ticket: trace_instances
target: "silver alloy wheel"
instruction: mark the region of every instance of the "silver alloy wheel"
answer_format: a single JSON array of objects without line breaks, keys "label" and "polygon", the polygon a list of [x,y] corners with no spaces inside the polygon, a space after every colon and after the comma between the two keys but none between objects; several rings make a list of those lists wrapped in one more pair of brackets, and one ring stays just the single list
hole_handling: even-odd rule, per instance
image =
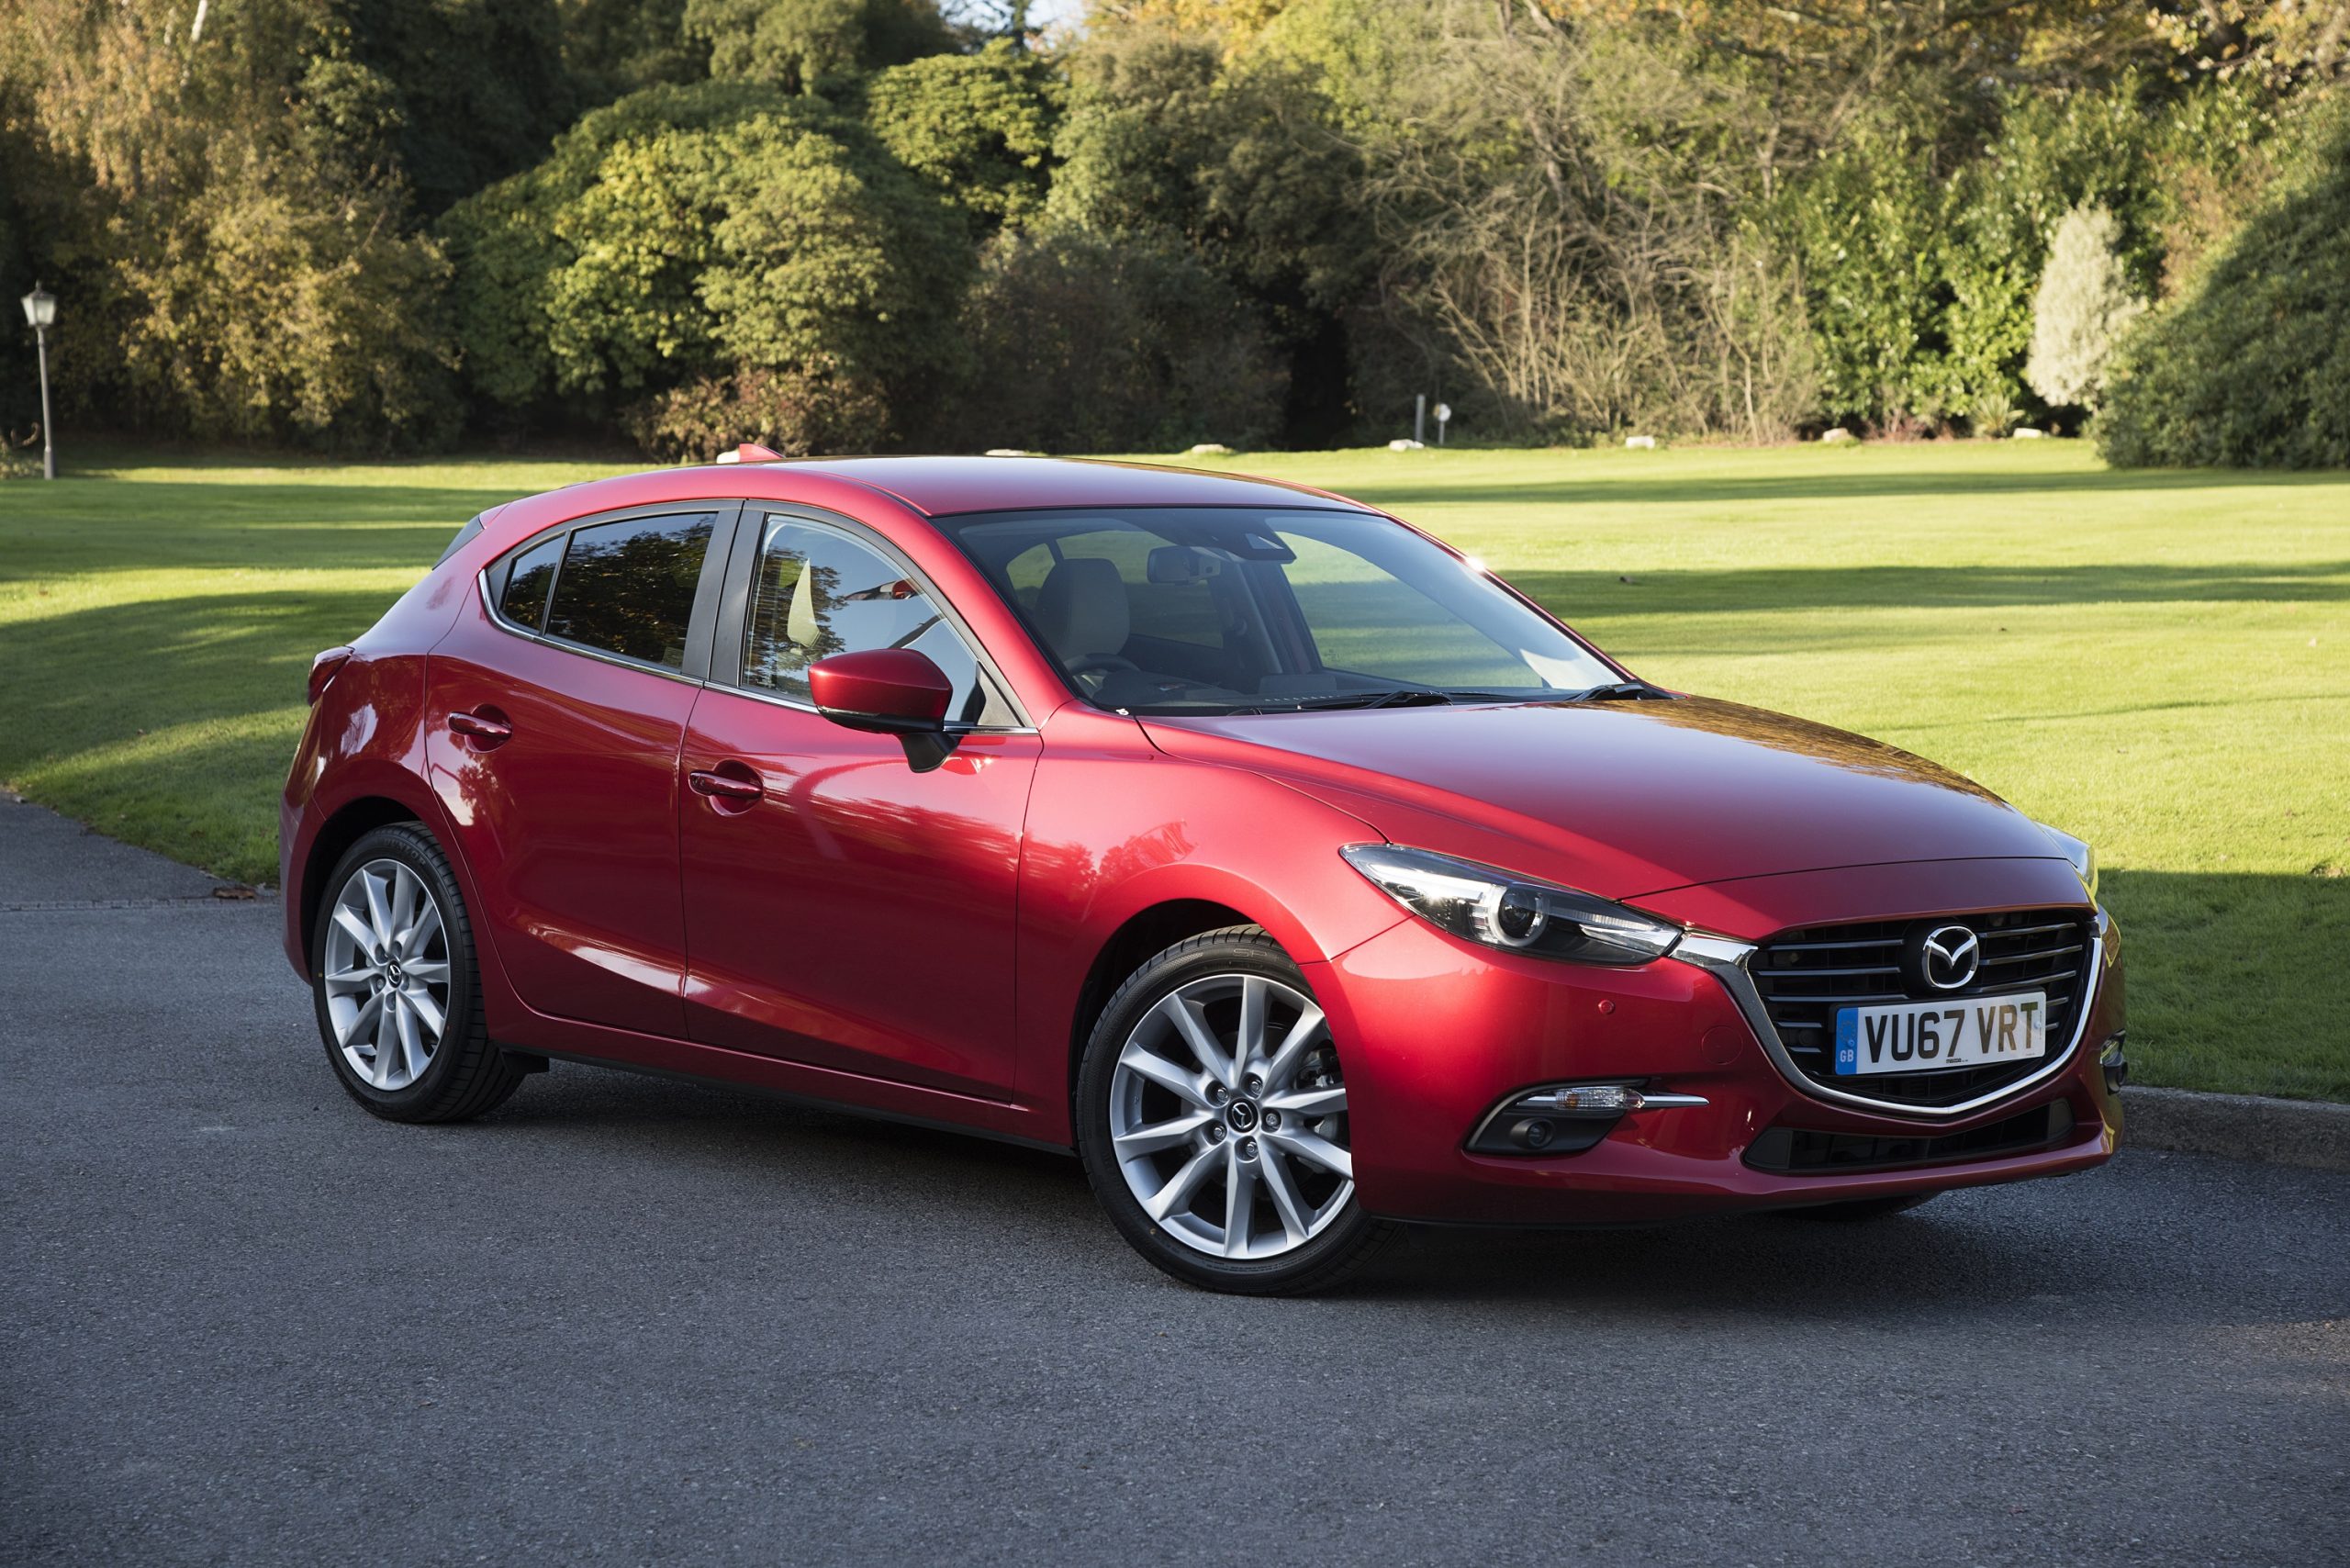
[{"label": "silver alloy wheel", "polygon": [[443,914],[430,888],[414,869],[397,860],[378,857],[356,868],[337,893],[327,927],[322,978],[330,1022],[345,1062],[363,1081],[380,1091],[408,1088],[427,1070],[443,1036],[450,988],[450,957]]},{"label": "silver alloy wheel", "polygon": [[1344,1090],[1323,1014],[1309,997],[1274,980],[1236,972],[1191,981],[1169,993],[1143,1017],[1122,1047],[1110,1087],[1109,1117],[1113,1149],[1128,1188],[1153,1222],[1193,1249],[1225,1259],[1264,1260],[1304,1245],[1338,1217],[1354,1193]]}]

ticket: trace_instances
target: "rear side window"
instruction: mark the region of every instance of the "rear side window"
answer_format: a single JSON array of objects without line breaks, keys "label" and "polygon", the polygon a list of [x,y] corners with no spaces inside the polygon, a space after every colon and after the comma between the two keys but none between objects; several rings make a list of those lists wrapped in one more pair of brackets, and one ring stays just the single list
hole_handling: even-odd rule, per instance
[{"label": "rear side window", "polygon": [[[638,661],[682,669],[688,631],[705,554],[714,531],[715,512],[633,519],[580,528],[570,533],[543,629],[549,634]],[[531,556],[516,562],[514,580],[519,580]]]},{"label": "rear side window", "polygon": [[546,601],[564,550],[565,538],[560,535],[532,547],[513,561],[499,604],[500,613],[511,623],[534,631],[543,629]]}]

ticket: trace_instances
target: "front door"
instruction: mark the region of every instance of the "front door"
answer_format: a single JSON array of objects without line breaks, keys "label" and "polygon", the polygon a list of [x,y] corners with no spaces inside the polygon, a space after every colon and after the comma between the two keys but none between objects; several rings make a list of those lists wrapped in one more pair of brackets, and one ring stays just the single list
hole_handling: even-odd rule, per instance
[{"label": "front door", "polygon": [[[748,577],[727,599],[745,606],[740,645],[717,649],[712,681],[695,706],[685,735],[682,770],[732,780],[735,793],[686,793],[679,837],[688,929],[687,1026],[693,1040],[894,1081],[1010,1101],[1015,1078],[1013,991],[1015,899],[1024,819],[1039,743],[1010,709],[954,618],[884,543],[845,525],[774,513],[745,524],[738,570]],[[905,646],[928,654],[955,681],[956,750],[935,770],[915,773],[897,739],[843,729],[810,707],[806,666],[831,653]]]}]

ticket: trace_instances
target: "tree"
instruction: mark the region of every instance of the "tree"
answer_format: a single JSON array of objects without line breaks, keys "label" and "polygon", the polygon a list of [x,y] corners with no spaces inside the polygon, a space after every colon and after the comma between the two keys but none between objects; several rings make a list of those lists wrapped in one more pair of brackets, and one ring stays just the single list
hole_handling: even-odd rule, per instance
[{"label": "tree", "polygon": [[956,40],[934,0],[685,0],[684,27],[688,36],[709,43],[711,71],[714,76],[770,84],[790,91],[811,92],[828,79],[896,64],[951,49]]},{"label": "tree", "polygon": [[943,444],[971,449],[1019,445],[1058,451],[1179,450],[1203,441],[1250,445],[1273,432],[1281,407],[1281,374],[1246,301],[1171,237],[1119,239],[1065,230],[1043,234],[1008,231],[990,243],[959,322],[958,335],[971,345],[970,369],[957,397],[942,408],[937,429]]},{"label": "tree", "polygon": [[398,170],[421,217],[431,218],[473,191],[533,162],[579,110],[565,66],[555,0],[437,0],[432,6],[386,5],[375,0],[331,0],[299,96],[319,114],[337,114],[343,95],[360,99],[354,116]]},{"label": "tree", "polygon": [[2173,0],[2172,4],[2150,8],[2150,27],[2194,70],[2226,76],[2247,73],[2281,84],[2301,76],[2326,78],[2350,68],[2350,8],[2336,0]]},{"label": "tree", "polygon": [[2180,298],[2142,320],[2123,340],[2094,432],[2107,458],[2119,465],[2350,466],[2350,112],[2336,103],[2304,135],[2300,158],[2271,188],[2264,204],[2192,276]]},{"label": "tree", "polygon": [[1425,35],[1399,39],[1389,102],[1397,122],[1368,153],[1367,196],[1384,242],[1381,308],[1485,401],[1502,429],[1574,438],[1627,428],[1777,434],[1808,409],[1812,398],[1800,308],[1783,263],[1740,218],[1735,201],[1761,106],[1735,85],[1691,69],[1685,42],[1627,33],[1587,35],[1467,0],[1415,10]]},{"label": "tree", "polygon": [[[883,395],[914,408],[939,368],[939,347],[971,262],[971,240],[957,214],[846,116],[823,102],[741,82],[651,88],[585,117],[543,164],[459,204],[442,227],[459,268],[456,312],[471,384],[488,401],[523,411],[558,395],[607,413],[691,386],[694,420],[732,384],[768,412],[838,382],[864,405]],[[729,381],[746,369],[790,374],[788,380]]]},{"label": "tree", "polygon": [[58,356],[69,397],[105,408],[111,420],[207,436],[375,448],[429,443],[453,426],[438,303],[448,272],[437,244],[408,229],[408,188],[383,151],[394,122],[379,96],[358,91],[330,101],[305,94],[318,62],[330,57],[335,14],[324,0],[262,0],[216,11],[198,35],[190,4],[95,7],[62,0],[16,0],[0,17],[0,73],[27,120],[50,253],[73,264],[73,330],[91,351]]},{"label": "tree", "polygon": [[1051,184],[1054,138],[1060,121],[1064,95],[1058,77],[1043,60],[996,39],[974,53],[932,55],[877,73],[867,84],[866,120],[872,132],[901,163],[934,185],[941,194],[990,224],[1024,221],[1042,211]]},{"label": "tree", "polygon": [[1342,134],[1316,66],[1270,48],[1236,61],[1225,61],[1211,39],[1151,25],[1116,26],[1099,19],[1069,61],[1072,85],[1048,210],[1052,222],[1138,243],[1184,246],[1244,294],[1288,365],[1287,437],[1307,442],[1339,439],[1354,422],[1348,398],[1348,312],[1365,298],[1376,268],[1376,249],[1361,196],[1361,151]]},{"label": "tree", "polygon": [[709,76],[709,39],[688,35],[685,26],[686,0],[554,0],[561,13],[563,62],[582,106],[599,105],[652,85],[694,82]]},{"label": "tree", "polygon": [[2147,308],[2144,300],[2133,292],[2119,254],[2120,227],[2112,213],[2101,207],[2086,205],[2071,209],[2058,225],[2035,298],[2033,332],[2025,374],[2032,389],[2052,405],[2094,407],[2101,400],[2109,359],[2122,330]]}]

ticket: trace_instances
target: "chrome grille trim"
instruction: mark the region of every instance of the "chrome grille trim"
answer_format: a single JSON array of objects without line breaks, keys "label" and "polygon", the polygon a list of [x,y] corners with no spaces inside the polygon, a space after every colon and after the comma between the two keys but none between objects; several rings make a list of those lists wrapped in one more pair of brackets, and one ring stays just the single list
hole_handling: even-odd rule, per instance
[{"label": "chrome grille trim", "polygon": [[2053,1079],[2070,1064],[2082,1045],[2096,1008],[2101,979],[2107,919],[2101,908],[2092,916],[2081,1001],[2062,1050],[2051,1055],[2042,1068],[2023,1078],[1958,1103],[1936,1106],[1879,1099],[1830,1087],[1814,1081],[1796,1064],[1765,1007],[1746,966],[1762,945],[1695,931],[1684,936],[1667,958],[1711,972],[1729,992],[1776,1070],[1791,1086],[1812,1099],[1898,1117],[1950,1120],[2020,1096]]}]

